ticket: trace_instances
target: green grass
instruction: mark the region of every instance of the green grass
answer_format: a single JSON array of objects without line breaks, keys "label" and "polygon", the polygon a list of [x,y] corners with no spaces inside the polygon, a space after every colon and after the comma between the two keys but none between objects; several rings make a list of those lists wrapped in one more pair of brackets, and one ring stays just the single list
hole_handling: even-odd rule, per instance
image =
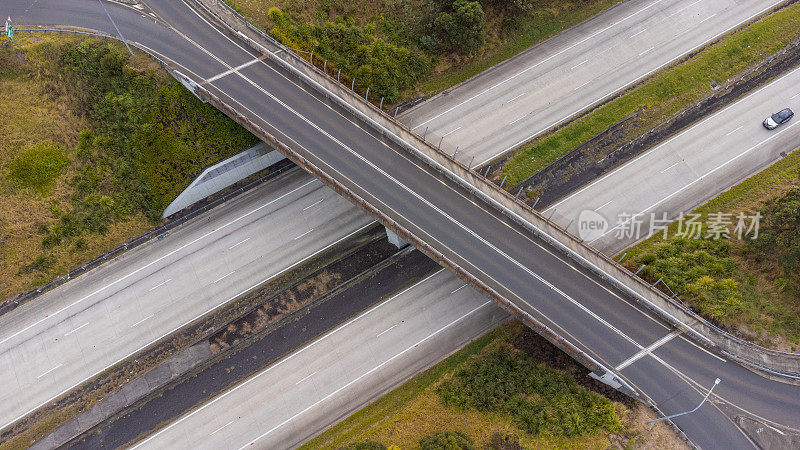
[{"label": "green grass", "polygon": [[[628,257],[624,265],[635,271],[642,264],[647,264],[641,275],[652,282],[663,276],[670,286],[683,300],[699,309],[704,316],[713,318],[741,336],[767,346],[793,351],[800,349],[800,298],[775,261],[758,261],[748,249],[745,242],[734,237],[720,241],[695,241],[687,243],[675,238],[679,223],[672,223],[667,229],[667,240],[659,233],[627,250]],[[795,151],[772,165],[721,194],[693,211],[700,216],[699,221],[704,223],[710,214],[720,212],[736,215],[741,212],[749,215],[761,209],[764,203],[786,193],[791,187],[800,184],[800,151]]]},{"label": "green grass", "polygon": [[528,17],[522,17],[520,27],[521,33],[502,37],[485,48],[483,54],[472,60],[459,64],[447,66],[447,70],[440,69],[417,87],[416,92],[428,95],[436,94],[465,81],[481,72],[490,68],[547,39],[570,27],[575,25],[619,2],[619,0],[600,0],[598,1],[578,4],[561,2],[559,6],[542,4],[535,12]]},{"label": "green grass", "polygon": [[5,113],[0,125],[0,237],[0,298],[6,298],[46,282],[159,224],[161,212],[202,169],[257,142],[256,138],[211,106],[202,103],[147,56],[139,53],[132,57],[121,44],[62,35],[34,35],[22,33],[12,45],[0,46],[0,107]]},{"label": "green grass", "polygon": [[558,158],[624,118],[643,108],[641,122],[631,134],[641,133],[661,123],[675,113],[689,106],[710,93],[712,81],[722,85],[754,63],[784,47],[800,34],[800,5],[795,4],[766,17],[710,46],[688,60],[659,72],[638,87],[557,131],[520,147],[506,162],[503,168],[503,174],[508,176],[507,185],[513,186],[523,181]]},{"label": "green grass", "polygon": [[[329,60],[328,68],[335,66],[342,69],[342,75],[348,83],[354,75],[359,80],[371,79],[371,95],[377,101],[382,96],[398,102],[421,95],[433,95],[454,86],[487,69],[621,1],[619,0],[539,0],[529,3],[532,9],[519,13],[504,9],[501,1],[481,1],[485,15],[485,42],[475,54],[469,55],[457,52],[446,52],[440,44],[434,49],[424,50],[424,43],[438,40],[432,24],[437,13],[446,9],[452,1],[401,0],[390,2],[379,0],[226,0],[226,3],[244,15],[252,22],[288,45],[306,50],[315,50],[315,54]],[[280,9],[290,21],[278,25],[268,11],[274,7]],[[376,49],[369,49],[376,41],[387,43]],[[346,27],[333,31],[338,23],[345,23]],[[348,45],[349,40],[358,44]]]},{"label": "green grass", "polygon": [[[611,402],[578,386],[570,374],[548,368],[524,353],[512,348],[510,344],[523,328],[520,323],[514,322],[499,327],[355,413],[301,447],[305,449],[335,448],[368,441],[401,448],[416,448],[423,437],[443,432],[461,432],[475,443],[476,448],[485,448],[494,436],[516,436],[524,448],[558,447],[563,448],[605,448],[609,445],[608,434],[595,427],[589,426],[570,429],[567,423],[587,416],[609,418],[597,422],[616,430],[621,426],[615,413],[622,405],[612,406]],[[509,403],[496,395],[504,391],[504,387],[516,393]],[[573,413],[566,418],[554,413],[562,406]],[[492,398],[492,407],[480,407],[481,399]],[[510,404],[529,405],[515,410],[509,409]],[[534,423],[543,426],[532,434],[523,430],[534,430]],[[476,376],[487,383],[476,382]]]},{"label": "green grass", "polygon": [[21,187],[31,189],[42,195],[46,194],[53,186],[56,180],[70,163],[61,148],[45,143],[40,143],[19,153],[8,165],[9,172],[8,176]]}]

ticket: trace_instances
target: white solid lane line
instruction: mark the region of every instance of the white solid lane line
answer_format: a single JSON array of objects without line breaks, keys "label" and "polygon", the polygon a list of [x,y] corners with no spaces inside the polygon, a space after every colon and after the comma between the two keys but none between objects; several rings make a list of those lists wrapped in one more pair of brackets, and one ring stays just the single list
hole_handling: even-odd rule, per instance
[{"label": "white solid lane line", "polygon": [[210,434],[210,435],[214,435],[216,433],[220,431],[234,422],[232,419],[231,421],[230,421],[216,430],[211,433]]},{"label": "white solid lane line", "polygon": [[199,241],[209,236],[222,230],[244,218],[262,209],[271,205],[281,199],[315,182],[321,182],[318,180],[312,180],[293,190],[245,214],[234,219],[218,228],[211,231],[164,255],[151,262],[104,286],[53,313],[48,315],[36,322],[14,333],[0,341],[0,345],[50,318],[54,317],[67,309],[84,301],[94,295],[103,291],[116,284],[165,259]]},{"label": "white solid lane line", "polygon": [[677,162],[660,171],[660,173],[663,173],[671,169],[681,163],[679,162]]},{"label": "white solid lane line", "polygon": [[712,15],[707,17],[699,22],[698,21],[698,25],[714,17],[715,15],[716,17],[716,14],[712,14]]},{"label": "white solid lane line", "polygon": [[297,240],[307,235],[313,231],[313,229],[310,230],[294,238],[294,240]]},{"label": "white solid lane line", "polygon": [[163,282],[151,288],[150,288],[148,292],[152,291],[162,286],[172,280],[171,279],[171,278]]},{"label": "white solid lane line", "polygon": [[600,206],[593,210],[595,211],[595,212],[610,204],[614,200],[609,200],[609,201]]},{"label": "white solid lane line", "polygon": [[376,334],[376,338],[378,338],[382,335],[386,333],[394,328],[398,326],[398,324],[396,324],[378,334],[377,336]]},{"label": "white solid lane line", "polygon": [[800,96],[800,92],[798,92],[798,93],[794,95],[791,97],[789,98],[792,99],[793,99],[799,96]]},{"label": "white solid lane line", "polygon": [[638,54],[640,55],[637,56],[641,56],[653,50],[655,48],[654,46]]},{"label": "white solid lane line", "polygon": [[68,332],[64,335],[65,337],[75,332],[88,325],[89,324],[88,322]]},{"label": "white solid lane line", "polygon": [[656,349],[662,345],[668,342],[681,333],[681,330],[676,330],[671,332],[654,343],[646,348],[638,352],[628,359],[624,361],[615,368],[615,370],[619,371],[627,367],[639,359],[649,354]]},{"label": "white solid lane line", "polygon": [[[439,269],[439,270],[413,285],[394,295],[385,301],[378,304],[354,318],[332,330],[321,337],[289,355],[267,368],[206,403],[153,434],[133,447],[132,450],[142,446],[164,432],[174,427],[184,421],[245,386],[308,350],[310,348],[319,343],[324,341],[335,334],[396,299],[412,289],[425,283],[444,271],[446,269]],[[492,301],[488,301],[466,315],[471,314],[479,308],[491,302]]]},{"label": "white solid lane line", "polygon": [[249,447],[259,440],[320,404],[326,401],[343,390],[358,382],[406,353],[421,345],[433,337],[482,308],[493,302],[489,300],[432,333],[424,338],[376,366],[325,396],[299,412],[252,440],[247,444],[241,447],[240,450],[244,449]]},{"label": "white solid lane line", "polygon": [[727,133],[726,136],[728,136],[743,128],[744,126],[743,124],[735,129]]},{"label": "white solid lane line", "polygon": [[136,327],[136,326],[153,317],[154,317],[154,314],[151,314],[151,315],[131,325],[130,328]]},{"label": "white solid lane line", "polygon": [[646,28],[645,28],[634,34],[629,37],[629,39],[630,39],[646,31],[648,29]]},{"label": "white solid lane line", "polygon": [[572,67],[571,68],[570,70],[572,70],[584,64],[590,60],[587,60],[589,59],[585,60],[580,63],[579,63]]},{"label": "white solid lane line", "polygon": [[441,136],[444,137],[445,137],[457,131],[463,127],[460,126],[454,129],[449,132],[448,132]]},{"label": "white solid lane line", "polygon": [[249,237],[245,239],[233,245],[234,246],[229,247],[229,251],[230,250],[251,239]]},{"label": "white solid lane line", "polygon": [[312,204],[303,208],[303,211],[305,211],[323,202],[324,200],[325,199],[320,199]]},{"label": "white solid lane line", "polygon": [[297,385],[298,385],[304,381],[308,379],[317,373],[317,371],[314,371],[314,372],[303,378],[295,383]]},{"label": "white solid lane line", "polygon": [[55,370],[61,367],[64,364],[60,364],[47,371],[38,376],[37,379],[39,379],[50,373]]},{"label": "white solid lane line", "polygon": [[599,178],[563,199],[544,210],[545,212],[555,208],[566,202],[590,188],[638,161],[638,160],[652,154],[657,150],[667,145],[674,140],[687,133],[693,129],[711,120],[715,117],[721,114],[765,89],[776,84],[800,70],[800,68],[797,68],[762,87],[745,97],[738,100],[732,104],[704,119],[698,123],[682,131],[665,142],[660,144],[654,148],[645,152],[614,170]]},{"label": "white solid lane line", "polygon": [[236,272],[234,271],[232,271],[227,274],[215,280],[212,284],[214,284],[231,275]]},{"label": "white solid lane line", "polygon": [[[768,138],[740,153],[724,163],[710,170],[693,181],[685,185],[671,194],[663,198],[655,203],[644,209],[632,217],[639,217],[644,213],[652,209],[703,179],[720,169],[737,160],[754,149],[771,140],[798,124],[800,122],[796,122]],[[624,222],[617,225],[606,232],[589,243],[592,243],[619,228],[626,225],[632,219],[629,219]]]},{"label": "white solid lane line", "polygon": [[217,75],[211,77],[205,80],[205,83],[210,83],[245,68],[258,62],[262,59],[261,58],[257,58],[253,60],[223,72]]},{"label": "white solid lane line", "polygon": [[656,1],[626,17],[608,26],[554,54],[528,67],[498,83],[450,108],[423,122],[412,129],[416,129],[444,115],[486,93],[501,85],[558,56],[608,30],[634,16],[654,6],[664,0],[656,0]]}]

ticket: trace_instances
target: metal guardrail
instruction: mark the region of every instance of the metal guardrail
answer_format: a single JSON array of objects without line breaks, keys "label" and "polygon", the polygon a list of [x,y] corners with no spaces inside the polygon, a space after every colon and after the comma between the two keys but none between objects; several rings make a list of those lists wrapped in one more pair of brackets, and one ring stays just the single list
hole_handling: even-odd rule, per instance
[{"label": "metal guardrail", "polygon": [[[78,276],[127,251],[153,239],[164,237],[169,231],[195,217],[255,187],[264,181],[274,177],[293,166],[278,168],[263,176],[239,188],[200,206],[186,208],[171,216],[169,222],[135,238],[113,249],[94,259],[71,270],[66,274],[58,276],[48,283],[39,287],[17,295],[13,298],[0,303],[0,316],[14,309],[18,306]],[[53,32],[74,34],[113,39],[120,41],[119,37],[91,30],[46,28],[23,28],[14,30],[20,32]],[[175,77],[174,70],[164,61],[143,49],[139,49],[149,56]]]},{"label": "metal guardrail", "polygon": [[[686,331],[703,345],[716,348],[733,359],[752,369],[775,375],[785,381],[800,382],[800,354],[779,351],[766,348],[734,336],[709,322],[680,302],[676,302],[611,258],[585,243],[564,228],[535,211],[506,191],[501,190],[470,168],[434,147],[403,124],[354,93],[350,93],[350,100],[380,114],[403,132],[415,138],[427,147],[428,152],[418,149],[368,116],[363,111],[324,87],[294,66],[242,33],[207,7],[204,3],[211,0],[193,0],[209,13],[215,16],[220,23],[255,49],[263,53],[313,87],[327,98],[332,99],[340,106],[375,127],[380,133],[396,142],[452,180],[487,202],[499,211],[552,245],[583,266],[591,270],[669,323]],[[253,26],[243,17],[220,0],[214,1],[234,14],[248,28],[280,48],[288,49]],[[330,78],[307,61],[287,50],[286,54],[300,61],[319,75]],[[522,214],[532,216],[533,222],[525,218]],[[566,243],[557,238],[555,234],[566,239]],[[703,332],[696,330],[699,325]],[[620,278],[628,280],[623,283]]]}]

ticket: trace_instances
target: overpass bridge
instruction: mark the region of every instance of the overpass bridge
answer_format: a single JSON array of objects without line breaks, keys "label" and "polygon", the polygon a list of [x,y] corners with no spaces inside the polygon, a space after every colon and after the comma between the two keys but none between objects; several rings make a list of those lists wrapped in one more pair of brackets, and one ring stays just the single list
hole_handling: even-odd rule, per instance
[{"label": "overpass bridge", "polygon": [[[632,279],[622,281],[625,271],[561,229],[517,203],[459,163],[425,145],[412,134],[385,122],[379,123],[289,65],[266,48],[252,47],[178,0],[151,5],[182,39],[177,41],[166,31],[138,35],[138,16],[120,22],[120,29],[139,47],[164,60],[193,86],[197,95],[211,103],[372,214],[386,226],[522,318],[528,324],[587,365],[600,378],[655,405],[670,405],[662,409],[666,415],[696,407],[695,394],[710,387],[721,365],[729,362],[697,346],[709,339],[693,329],[704,324],[684,322],[678,311],[655,304],[646,297],[647,286]],[[690,418],[675,421],[695,440],[737,447],[750,442],[718,409],[703,408]],[[68,24],[107,31],[103,16],[85,15],[85,1],[76,0],[40,1],[35,15],[19,10],[22,21],[27,13],[39,23]],[[686,354],[711,355],[691,368],[693,383],[689,389],[674,393],[670,388],[685,381],[687,368],[643,357],[669,341],[681,342]],[[769,381],[769,390],[760,390],[754,407],[756,415],[772,417],[775,410],[796,411],[797,388]],[[726,378],[716,392],[727,386],[739,391],[755,388]],[[731,370],[745,380],[753,380],[741,366]]]}]

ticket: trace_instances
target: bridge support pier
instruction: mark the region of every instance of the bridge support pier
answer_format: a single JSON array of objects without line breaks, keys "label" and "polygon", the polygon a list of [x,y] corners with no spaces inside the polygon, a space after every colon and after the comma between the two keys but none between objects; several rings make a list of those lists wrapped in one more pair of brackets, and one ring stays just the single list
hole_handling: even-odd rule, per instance
[{"label": "bridge support pier", "polygon": [[389,242],[394,245],[399,249],[403,248],[410,244],[408,242],[389,229],[384,227],[387,237]]}]

